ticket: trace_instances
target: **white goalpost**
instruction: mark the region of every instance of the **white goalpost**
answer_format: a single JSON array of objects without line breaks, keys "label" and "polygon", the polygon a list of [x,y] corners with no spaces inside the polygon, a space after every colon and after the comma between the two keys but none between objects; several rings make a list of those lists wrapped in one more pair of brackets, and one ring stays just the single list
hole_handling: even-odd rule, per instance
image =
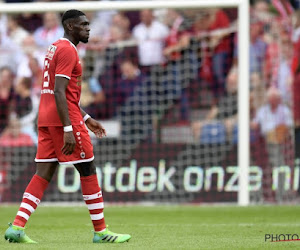
[{"label": "white goalpost", "polygon": [[42,2],[34,3],[12,3],[10,4],[0,3],[0,13],[20,13],[24,12],[33,13],[42,13],[48,11],[61,12],[70,9],[78,9],[84,11],[115,10],[119,10],[123,11],[128,10],[155,9],[162,9],[166,8],[179,9],[208,8],[219,7],[226,8],[233,7],[238,9],[238,84],[238,157],[239,175],[238,180],[239,186],[237,203],[241,206],[246,206],[250,204],[249,191],[249,176],[250,156],[249,123],[250,125],[249,114],[249,28],[249,0],[220,0],[170,1],[163,1],[107,1],[63,2],[50,2],[46,3]]}]

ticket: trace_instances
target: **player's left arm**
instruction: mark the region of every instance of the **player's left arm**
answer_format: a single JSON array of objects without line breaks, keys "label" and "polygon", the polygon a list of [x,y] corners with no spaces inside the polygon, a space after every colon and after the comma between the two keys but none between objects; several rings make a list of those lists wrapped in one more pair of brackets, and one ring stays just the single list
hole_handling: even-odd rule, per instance
[{"label": "player's left arm", "polygon": [[85,123],[89,129],[90,130],[99,138],[106,136],[106,131],[101,124],[101,123],[89,116],[86,115],[88,114],[81,108],[80,107],[81,113],[83,118],[87,116],[87,119],[86,118]]}]

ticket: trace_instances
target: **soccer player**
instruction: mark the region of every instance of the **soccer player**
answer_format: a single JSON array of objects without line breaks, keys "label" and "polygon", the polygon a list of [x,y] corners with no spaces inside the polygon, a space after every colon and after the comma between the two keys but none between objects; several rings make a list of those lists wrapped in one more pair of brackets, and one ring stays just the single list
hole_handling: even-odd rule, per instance
[{"label": "soccer player", "polygon": [[30,216],[35,210],[39,204],[48,185],[59,164],[73,164],[78,171],[80,175],[81,186],[84,200],[87,205],[94,228],[93,243],[120,243],[128,241],[131,237],[130,235],[113,233],[107,229],[104,219],[103,208],[103,199],[96,175],[96,171],[94,163],[93,147],[87,130],[84,124],[100,138],[106,135],[106,131],[101,124],[92,118],[79,107],[79,103],[81,90],[81,83],[82,69],[76,46],[80,42],[87,43],[89,38],[89,22],[85,14],[81,11],[72,9],[65,12],[62,17],[62,23],[64,30],[64,37],[53,43],[48,49],[44,62],[44,76],[39,110],[38,125],[38,145],[36,157],[36,172],[25,190],[21,204],[14,221],[5,232],[5,239],[10,242],[23,243],[36,243],[25,234],[24,228]]}]

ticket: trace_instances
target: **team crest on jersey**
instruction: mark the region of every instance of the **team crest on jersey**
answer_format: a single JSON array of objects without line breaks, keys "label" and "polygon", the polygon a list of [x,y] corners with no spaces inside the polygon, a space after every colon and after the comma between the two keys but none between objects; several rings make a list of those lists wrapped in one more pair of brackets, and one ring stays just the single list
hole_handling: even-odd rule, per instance
[{"label": "team crest on jersey", "polygon": [[52,60],[54,55],[57,48],[56,46],[52,45],[51,44],[48,48],[47,52],[46,57],[47,58],[51,60]]}]

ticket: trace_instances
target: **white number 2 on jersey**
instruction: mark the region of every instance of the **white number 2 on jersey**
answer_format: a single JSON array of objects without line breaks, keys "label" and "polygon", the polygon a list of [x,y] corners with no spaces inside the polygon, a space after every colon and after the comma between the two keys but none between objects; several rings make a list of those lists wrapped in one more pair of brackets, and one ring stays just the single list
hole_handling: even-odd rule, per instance
[{"label": "white number 2 on jersey", "polygon": [[49,87],[50,76],[49,75],[49,59],[46,58],[44,62],[44,80],[43,87],[45,88]]}]

